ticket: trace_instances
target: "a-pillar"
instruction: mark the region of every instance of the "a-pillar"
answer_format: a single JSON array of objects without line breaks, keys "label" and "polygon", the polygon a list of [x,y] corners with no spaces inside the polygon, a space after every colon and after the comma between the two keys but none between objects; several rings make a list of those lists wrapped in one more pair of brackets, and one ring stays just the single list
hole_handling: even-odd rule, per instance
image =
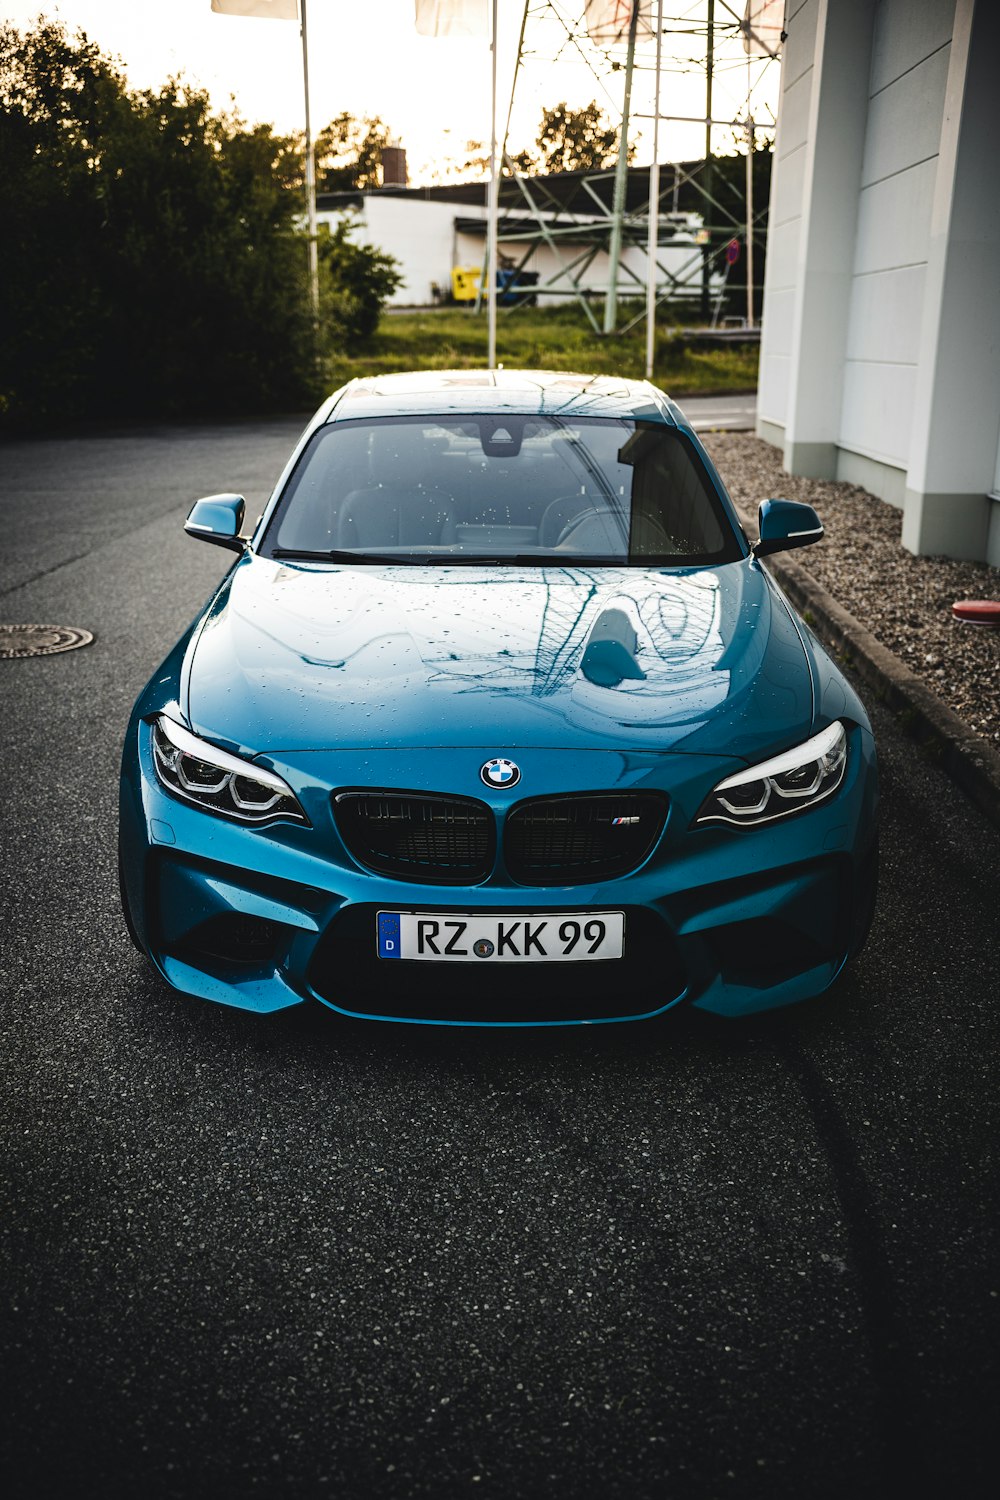
[{"label": "a-pillar", "polygon": [[835,478],[848,319],[866,124],[875,0],[817,0],[818,7],[808,122],[805,133],[802,211],[793,307],[787,412],[784,436],[784,467],[797,475]]},{"label": "a-pillar", "polygon": [[958,0],[950,56],[931,228],[902,537],[910,552],[989,560],[1000,566],[1000,518],[991,517],[1000,507],[988,497],[994,482],[1000,424],[1000,182],[997,159],[1000,124],[996,72],[1000,43],[1000,9],[994,0]]}]

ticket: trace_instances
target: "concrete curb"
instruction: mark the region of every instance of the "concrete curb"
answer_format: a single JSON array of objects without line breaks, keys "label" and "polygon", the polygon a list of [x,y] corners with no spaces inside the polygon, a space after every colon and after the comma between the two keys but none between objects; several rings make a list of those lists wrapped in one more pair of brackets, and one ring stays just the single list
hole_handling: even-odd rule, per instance
[{"label": "concrete curb", "polygon": [[841,664],[854,672],[896,715],[903,730],[918,741],[927,755],[957,784],[994,826],[1000,828],[1000,753],[975,733],[910,669],[868,631],[822,587],[802,565],[784,556],[768,558],[767,566],[798,612],[839,658]]}]

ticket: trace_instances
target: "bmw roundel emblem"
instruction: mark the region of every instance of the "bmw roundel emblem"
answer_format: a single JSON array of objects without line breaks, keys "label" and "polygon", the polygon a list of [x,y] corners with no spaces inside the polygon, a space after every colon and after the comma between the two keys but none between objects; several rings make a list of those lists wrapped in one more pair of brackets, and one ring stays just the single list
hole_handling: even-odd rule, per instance
[{"label": "bmw roundel emblem", "polygon": [[513,787],[520,779],[520,769],[513,761],[503,758],[494,758],[484,764],[481,768],[480,775],[483,782],[489,786],[499,788],[506,788]]}]

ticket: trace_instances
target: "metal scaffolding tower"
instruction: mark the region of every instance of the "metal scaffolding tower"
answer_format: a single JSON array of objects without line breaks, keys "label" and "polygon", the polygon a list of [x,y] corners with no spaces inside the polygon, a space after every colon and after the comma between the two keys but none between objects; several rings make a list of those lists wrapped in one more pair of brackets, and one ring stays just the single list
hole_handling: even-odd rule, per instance
[{"label": "metal scaffolding tower", "polygon": [[[764,247],[767,208],[753,205],[753,155],[757,132],[774,132],[774,118],[754,119],[763,74],[775,53],[751,48],[750,22],[723,0],[688,0],[684,15],[685,0],[638,0],[613,6],[621,20],[618,36],[610,43],[592,38],[582,0],[526,0],[503,145],[504,183],[499,234],[513,260],[513,281],[544,245],[550,253],[548,268],[534,289],[538,293],[577,301],[596,334],[624,332],[646,317],[651,335],[657,309],[672,303],[699,307],[703,322],[719,319],[723,298],[739,286],[732,272],[735,245],[748,268],[745,325],[755,326],[753,269]],[[509,149],[510,120],[519,83],[534,65],[548,66],[568,56],[585,64],[620,133],[616,166],[578,174],[573,195],[558,190],[559,177],[537,178],[520,171]],[[659,83],[662,71],[700,72],[704,80],[705,116],[660,112]],[[724,192],[716,180],[712,133],[721,127],[744,139],[746,159],[745,186],[734,195],[732,182]],[[666,127],[681,123],[705,126],[704,159],[661,163],[659,146]],[[720,71],[733,74],[736,49],[746,73],[746,94],[739,112],[731,118],[712,117],[713,93]],[[644,185],[641,171],[628,167],[630,125],[639,120],[654,123],[654,159]],[[592,270],[599,255],[607,256],[603,319],[595,312]],[[633,111],[634,80],[656,78],[652,111]],[[697,200],[702,224],[696,236],[691,233],[692,214],[678,211],[680,194]],[[644,293],[646,307],[619,323],[620,300]],[[666,265],[664,251],[686,244],[690,252],[679,264]],[[642,251],[643,275],[637,270],[635,249]],[[680,55],[678,46],[697,49],[696,56]],[[615,92],[618,74],[624,79],[620,97]]]}]

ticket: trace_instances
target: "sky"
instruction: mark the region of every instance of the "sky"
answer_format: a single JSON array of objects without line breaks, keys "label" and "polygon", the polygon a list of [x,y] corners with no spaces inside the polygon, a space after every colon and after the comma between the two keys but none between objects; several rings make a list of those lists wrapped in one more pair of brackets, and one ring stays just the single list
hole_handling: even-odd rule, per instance
[{"label": "sky", "polygon": [[[425,38],[415,33],[413,0],[308,0],[311,111],[314,132],[340,112],[381,117],[406,149],[411,184],[453,174],[471,141],[488,142],[490,125],[490,57],[486,41]],[[71,32],[81,29],[106,52],[120,58],[132,87],[155,87],[176,73],[208,89],[216,108],[227,108],[233,99],[247,122],[268,121],[284,132],[303,128],[302,51],[296,23],[214,14],[209,0],[0,0],[0,17],[26,29],[42,14],[61,18]],[[535,0],[526,33],[526,57],[515,90],[510,141],[512,149],[534,144],[541,109],[564,100],[579,108],[595,98],[612,114],[620,116],[623,76],[583,40],[581,49],[597,64],[597,78],[555,17]],[[663,12],[673,30],[664,44],[660,110],[678,115],[705,115],[704,74],[694,58],[704,58],[704,36],[686,34],[706,16],[706,0],[666,0]],[[749,75],[740,43],[736,38],[717,54],[713,117],[728,121],[744,114]],[[630,140],[637,141],[637,162],[652,159],[652,120],[638,117],[653,112],[654,44],[638,48]],[[523,6],[520,0],[499,0],[498,88],[500,129],[506,119]],[[704,125],[661,124],[661,161],[688,159],[704,153]],[[777,97],[778,65],[753,62],[754,117],[770,121]],[[743,0],[716,1],[717,22],[724,25],[743,12]],[[583,0],[556,0],[560,11],[573,23],[583,14]],[[732,132],[720,129],[718,150],[732,144]],[[611,55],[624,61],[624,48]]]}]

